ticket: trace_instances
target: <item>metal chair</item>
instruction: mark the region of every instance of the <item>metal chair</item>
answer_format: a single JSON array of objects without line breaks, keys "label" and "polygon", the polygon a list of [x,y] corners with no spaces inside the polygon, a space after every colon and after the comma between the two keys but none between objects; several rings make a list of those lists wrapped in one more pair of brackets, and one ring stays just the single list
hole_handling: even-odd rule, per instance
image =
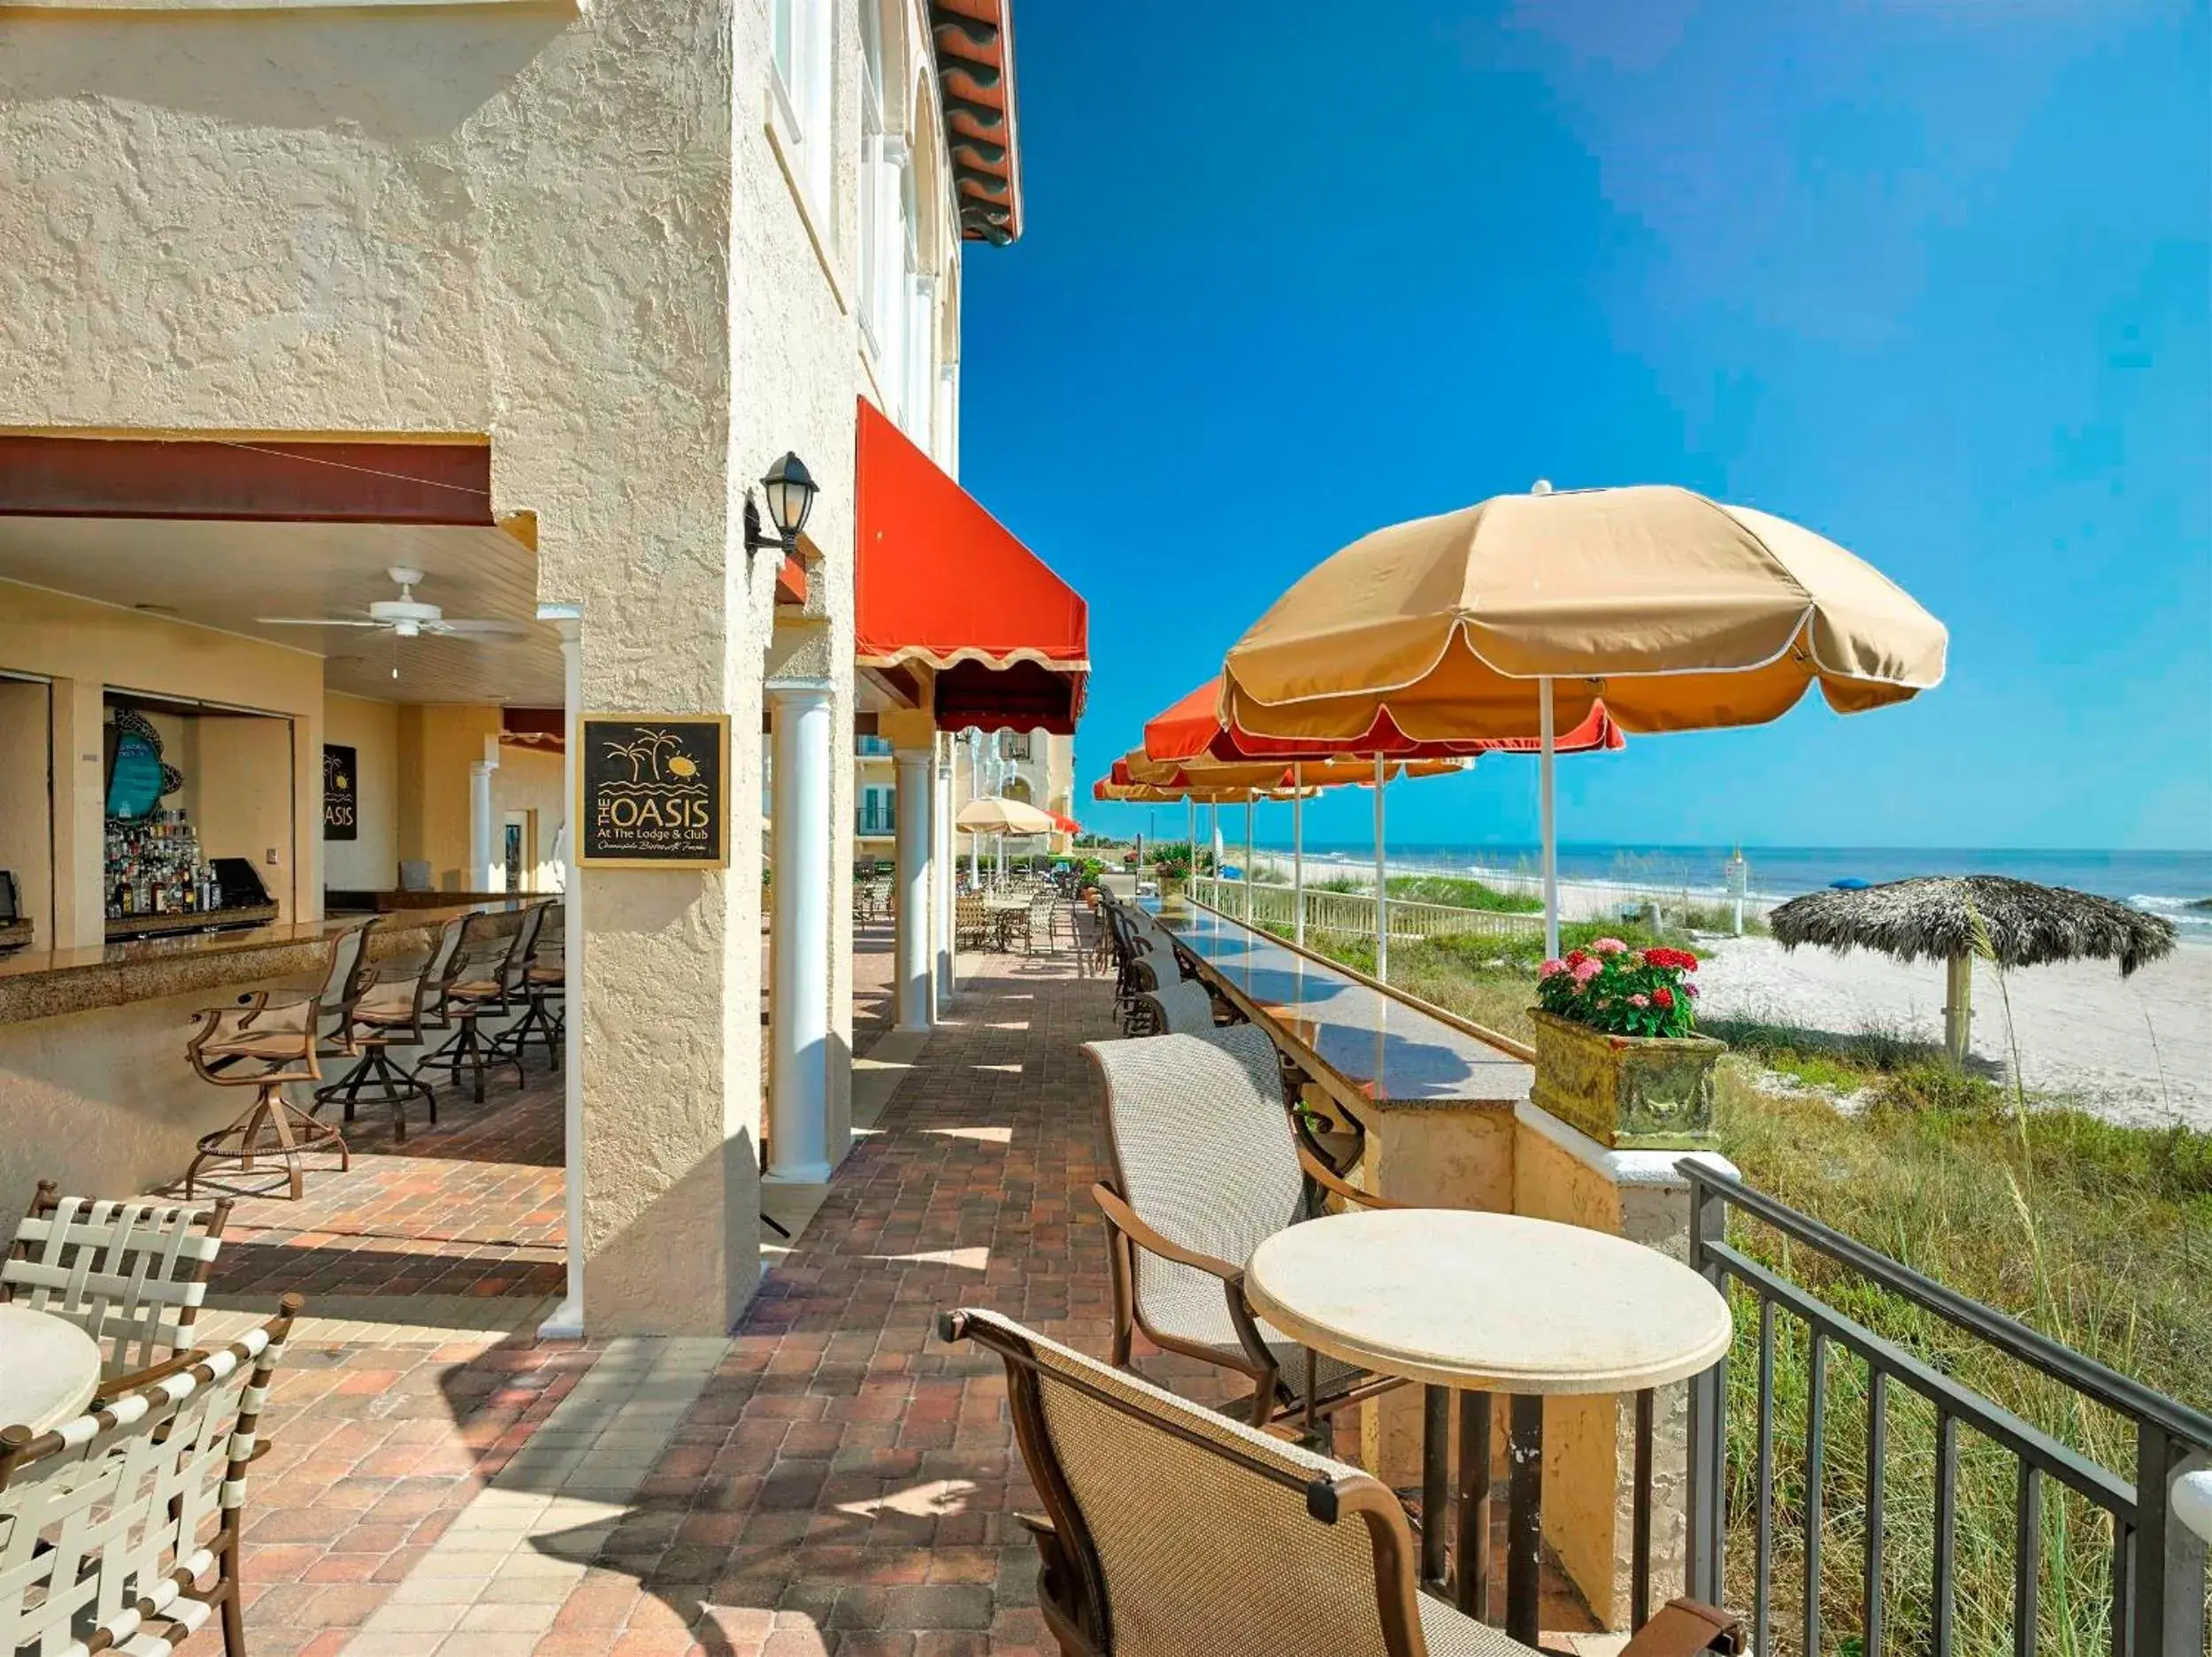
[{"label": "metal chair", "polygon": [[456,964],[467,917],[455,917],[442,924],[428,961],[414,970],[375,980],[348,1004],[339,1033],[341,1044],[361,1056],[340,1080],[316,1092],[318,1104],[342,1101],[344,1122],[351,1124],[365,1088],[375,1085],[368,1102],[388,1104],[394,1112],[395,1141],[404,1142],[407,1132],[405,1104],[417,1096],[425,1101],[432,1126],[438,1121],[434,1090],[391,1060],[391,1047],[426,1045],[434,1032],[451,1027],[438,1013],[445,985]]},{"label": "metal chair", "polygon": [[193,1328],[234,1203],[222,1197],[203,1208],[143,1200],[119,1201],[59,1196],[55,1180],[41,1180],[0,1270],[0,1302],[20,1305],[75,1323],[102,1348],[102,1396],[111,1396],[163,1377],[191,1362]]},{"label": "metal chair", "polygon": [[241,1172],[253,1172],[259,1159],[274,1156],[287,1165],[288,1194],[295,1201],[303,1194],[303,1152],[334,1148],[342,1171],[349,1167],[349,1154],[340,1131],[285,1101],[281,1091],[287,1083],[320,1081],[320,1024],[330,986],[349,983],[363,952],[366,923],[342,931],[333,941],[333,957],[325,988],[303,996],[280,992],[257,992],[242,996],[230,1008],[201,1009],[193,1016],[199,1027],[187,1045],[187,1058],[201,1078],[217,1085],[256,1087],[255,1103],[227,1126],[200,1137],[184,1179],[184,1196],[189,1201],[202,1165],[210,1161],[238,1162]]},{"label": "metal chair", "polygon": [[[1018,1516],[1041,1552],[1040,1608],[1064,1657],[1166,1657],[1186,1653],[1266,1653],[1268,1657],[1535,1657],[1535,1652],[1417,1588],[1417,1550],[1406,1515],[1391,1490],[1364,1471],[1210,1413],[988,1311],[964,1309],[942,1316],[937,1332],[946,1341],[972,1340],[1003,1360],[1015,1438],[1045,1512]],[[1626,1645],[1621,1657],[1692,1657],[1707,1650],[1740,1654],[1744,1633],[1737,1618],[1695,1601],[1679,1598],[1661,1609]]]},{"label": "metal chair", "polygon": [[1127,1367],[1136,1331],[1159,1347],[1224,1367],[1253,1381],[1253,1394],[1234,1406],[1257,1425],[1295,1408],[1311,1422],[1400,1382],[1364,1383],[1356,1367],[1312,1354],[1258,1320],[1244,1297],[1242,1264],[1265,1239],[1317,1213],[1318,1196],[1374,1208],[1402,1207],[1348,1185],[1300,1145],[1283,1107],[1277,1049],[1263,1030],[1244,1024],[1202,1034],[1084,1044],[1102,1083],[1112,1177],[1094,1185],[1092,1193],[1108,1223],[1114,1314],[1113,1362]]},{"label": "metal chair", "polygon": [[419,1081],[426,1071],[446,1070],[457,1088],[465,1065],[472,1071],[473,1101],[481,1104],[485,1096],[485,1073],[489,1062],[513,1062],[519,1085],[526,1084],[526,1072],[518,1053],[499,1054],[480,1036],[480,1020],[511,1014],[518,986],[520,968],[534,947],[546,905],[535,904],[525,910],[520,924],[501,934],[490,932],[491,926],[510,917],[501,914],[471,914],[438,1002],[440,1017],[457,1027],[443,1045],[418,1062],[411,1075]]},{"label": "metal chair", "polygon": [[227,1657],[247,1657],[240,1590],[240,1544],[250,1467],[260,1448],[258,1417],[302,1300],[286,1295],[276,1316],[222,1349],[60,1426],[35,1436],[20,1424],[0,1428],[0,1651],[24,1654],[106,1652],[143,1657],[171,1652],[218,1616]]},{"label": "metal chair", "polygon": [[1135,998],[1136,1025],[1129,1033],[1137,1036],[1175,1034],[1198,1035],[1211,1032],[1218,1027],[1217,1002],[1202,982],[1179,978],[1171,984],[1140,992]]},{"label": "metal chair", "polygon": [[490,1051],[501,1058],[523,1055],[534,1037],[543,1044],[550,1069],[561,1066],[565,1013],[557,1014],[550,1004],[557,1000],[565,1004],[565,906],[557,901],[543,905],[531,947],[520,961],[517,991],[526,1003],[523,1016],[491,1041]]}]

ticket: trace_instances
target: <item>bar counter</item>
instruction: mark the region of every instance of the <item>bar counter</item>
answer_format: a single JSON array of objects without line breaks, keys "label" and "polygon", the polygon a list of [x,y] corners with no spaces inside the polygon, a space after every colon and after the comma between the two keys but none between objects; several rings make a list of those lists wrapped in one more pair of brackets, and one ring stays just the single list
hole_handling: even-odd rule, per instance
[{"label": "bar counter", "polygon": [[[336,932],[371,917],[362,916],[223,932],[184,933],[61,950],[27,949],[0,957],[0,1024],[81,1012],[271,978],[289,979],[319,972],[327,963],[327,940]],[[370,939],[372,960],[426,951],[438,927],[454,914],[519,909],[519,903],[506,901],[420,909],[383,917]]]},{"label": "bar counter", "polygon": [[[160,1190],[182,1176],[198,1135],[225,1124],[242,1108],[249,1095],[199,1080],[184,1056],[195,1011],[233,1005],[241,995],[258,989],[312,989],[327,972],[331,937],[372,917],[362,916],[55,951],[25,951],[0,958],[0,1231],[27,1201],[39,1178],[54,1178],[65,1193],[121,1198]],[[503,901],[380,917],[369,940],[372,960],[426,954],[441,924],[456,913],[521,911],[524,901]],[[326,1080],[350,1061],[326,1065]],[[309,1158],[310,1173],[326,1159]]]}]

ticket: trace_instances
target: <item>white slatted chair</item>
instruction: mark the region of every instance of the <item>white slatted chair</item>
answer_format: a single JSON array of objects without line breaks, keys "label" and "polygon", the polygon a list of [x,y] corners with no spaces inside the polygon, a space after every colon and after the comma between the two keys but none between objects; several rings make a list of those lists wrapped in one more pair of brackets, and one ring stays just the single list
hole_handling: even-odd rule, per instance
[{"label": "white slatted chair", "polygon": [[1304,1410],[1309,1423],[1390,1384],[1363,1382],[1355,1367],[1308,1352],[1258,1319],[1244,1300],[1243,1263],[1265,1239],[1311,1216],[1308,1182],[1325,1193],[1372,1208],[1400,1206],[1349,1185],[1300,1144],[1285,1109],[1277,1049],[1264,1030],[1247,1023],[1198,1034],[1087,1043],[1084,1049],[1102,1076],[1113,1177],[1092,1191],[1108,1223],[1115,1319],[1112,1362],[1126,1368],[1137,1331],[1159,1347],[1230,1369],[1255,1383],[1251,1398],[1232,1407],[1263,1425],[1281,1408]]},{"label": "white slatted chair", "polygon": [[288,1294],[276,1317],[188,1367],[35,1437],[22,1426],[0,1427],[0,1650],[21,1657],[76,1657],[89,1651],[114,1652],[124,1657],[166,1657],[213,1616],[220,1616],[227,1657],[247,1657],[240,1599],[239,1546],[250,1462],[256,1454],[258,1416],[301,1300]]},{"label": "white slatted chair", "polygon": [[0,1261],[0,1300],[61,1317],[82,1328],[102,1349],[102,1396],[111,1396],[183,1367],[192,1358],[192,1331],[233,1204],[226,1198],[204,1206],[57,1196],[55,1181],[41,1181],[5,1261]]}]

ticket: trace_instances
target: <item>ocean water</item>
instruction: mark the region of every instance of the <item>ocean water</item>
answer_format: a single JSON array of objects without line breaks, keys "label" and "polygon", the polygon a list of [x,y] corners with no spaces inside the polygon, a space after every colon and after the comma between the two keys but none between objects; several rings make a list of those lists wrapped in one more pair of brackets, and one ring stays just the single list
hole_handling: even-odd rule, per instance
[{"label": "ocean water", "polygon": [[[2191,934],[2212,939],[2212,909],[2192,909],[2192,901],[2212,898],[2212,852],[1999,850],[1948,848],[1743,847],[1752,896],[1779,901],[1852,877],[1875,883],[1930,874],[1993,874],[2081,890],[2127,901],[2171,919]],[[1569,843],[1558,848],[1561,878],[1722,894],[1732,847],[1644,847]],[[1409,843],[1387,848],[1393,867],[1440,872],[1539,875],[1540,853],[1534,846],[1444,845]],[[1363,862],[1372,858],[1372,843],[1314,842],[1306,848],[1311,855]],[[1289,850],[1286,843],[1262,848],[1279,855]]]}]

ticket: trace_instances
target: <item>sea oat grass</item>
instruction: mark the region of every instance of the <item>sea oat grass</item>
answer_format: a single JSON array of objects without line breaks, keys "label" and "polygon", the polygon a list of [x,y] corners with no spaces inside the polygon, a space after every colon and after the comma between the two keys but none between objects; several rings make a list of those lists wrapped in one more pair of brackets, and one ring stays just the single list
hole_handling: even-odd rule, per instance
[{"label": "sea oat grass", "polygon": [[[1951,1069],[1930,1046],[1881,1029],[1827,1032],[1740,1018],[1701,1024],[1738,1048],[1718,1076],[1719,1147],[1758,1190],[2097,1361],[2200,1409],[2212,1409],[2212,1134],[2125,1126]],[[2135,1447],[2124,1421],[1763,1225],[1738,1220],[1732,1241],[1832,1308],[2130,1482]],[[1919,1653],[1932,1650],[1937,1422],[1930,1404],[1894,1381],[1888,1385],[1882,1573],[1887,1651]],[[2011,1651],[2018,1461],[1978,1432],[1958,1430],[1953,1648],[1962,1657],[1999,1657]],[[1863,1361],[1829,1345],[1817,1651],[1854,1657],[1863,1649],[1868,1373]],[[1805,1657],[1806,1422],[1811,1345],[1805,1324],[1780,1311],[1774,1317],[1770,1648]],[[2110,1524],[2100,1511],[2043,1478],[2037,1650],[2063,1657],[2108,1651]],[[1393,947],[1393,985],[1491,1028],[1525,1039],[1533,969],[1506,940],[1466,940]],[[1727,1599],[1740,1609],[1752,1604],[1755,1564],[1760,1315],[1739,1291],[1737,1339],[1730,1366]],[[1770,1085],[1777,1071],[1857,1101],[1857,1111]],[[1314,937],[1320,951],[1371,968],[1371,940]],[[1655,940],[1638,928],[1615,928],[1632,944]]]}]

